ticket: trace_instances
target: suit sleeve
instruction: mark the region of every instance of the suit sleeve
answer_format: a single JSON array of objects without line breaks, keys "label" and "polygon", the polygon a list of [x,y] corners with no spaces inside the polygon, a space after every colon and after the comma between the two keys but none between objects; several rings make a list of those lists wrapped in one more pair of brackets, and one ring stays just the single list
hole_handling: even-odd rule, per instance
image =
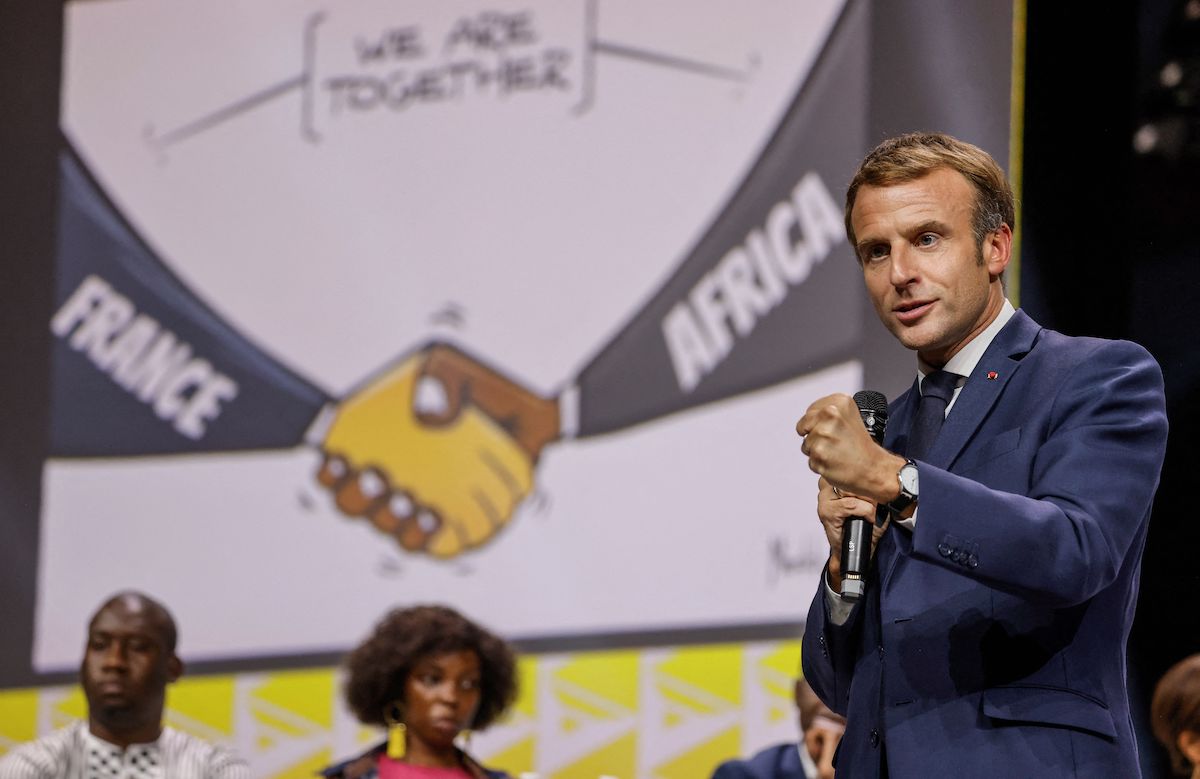
[{"label": "suit sleeve", "polygon": [[732,760],[723,763],[718,766],[712,775],[710,779],[744,779],[750,775],[741,766],[740,761]]},{"label": "suit sleeve", "polygon": [[1081,358],[1053,396],[1029,400],[1049,407],[1049,414],[1021,428],[1018,435],[1039,440],[1024,472],[1012,465],[1023,457],[1025,442],[1007,465],[1003,454],[960,474],[920,463],[920,517],[913,536],[913,556],[944,566],[1035,603],[1062,608],[1087,601],[1114,581],[1142,540],[1165,451],[1167,423],[1161,370],[1146,351],[1133,343],[1099,341]]}]

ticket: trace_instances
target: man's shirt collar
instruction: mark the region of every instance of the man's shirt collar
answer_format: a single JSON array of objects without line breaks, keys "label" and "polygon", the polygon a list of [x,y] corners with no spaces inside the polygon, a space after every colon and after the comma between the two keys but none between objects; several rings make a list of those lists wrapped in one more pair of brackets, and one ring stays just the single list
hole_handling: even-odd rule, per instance
[{"label": "man's shirt collar", "polygon": [[[993,321],[981,332],[958,351],[946,364],[942,369],[963,377],[959,382],[959,386],[973,371],[994,339],[1015,314],[1015,307],[1005,298],[1001,310]],[[918,378],[921,380],[935,369],[921,361],[918,356]]]}]

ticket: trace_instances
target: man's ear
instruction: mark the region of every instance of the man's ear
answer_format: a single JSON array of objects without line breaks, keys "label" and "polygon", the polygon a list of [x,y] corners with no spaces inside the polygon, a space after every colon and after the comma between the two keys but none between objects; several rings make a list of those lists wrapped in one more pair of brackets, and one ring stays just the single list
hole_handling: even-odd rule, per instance
[{"label": "man's ear", "polygon": [[1013,236],[1011,227],[1003,223],[999,228],[991,232],[984,238],[981,250],[984,262],[988,269],[989,273],[992,277],[999,277],[1009,264],[1012,257],[1012,246]]},{"label": "man's ear", "polygon": [[168,683],[172,683],[176,681],[182,676],[184,669],[184,665],[182,661],[176,654],[172,653],[167,662],[167,679]]},{"label": "man's ear", "polygon": [[1200,733],[1190,730],[1184,730],[1177,736],[1177,745],[1181,753],[1186,757],[1193,767],[1200,766]]}]

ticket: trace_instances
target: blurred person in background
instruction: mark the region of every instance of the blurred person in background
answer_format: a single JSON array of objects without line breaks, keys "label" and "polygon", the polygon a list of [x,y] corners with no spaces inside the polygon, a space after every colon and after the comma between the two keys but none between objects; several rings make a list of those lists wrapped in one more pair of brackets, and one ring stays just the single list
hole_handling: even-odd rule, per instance
[{"label": "blurred person in background", "polygon": [[511,705],[516,695],[515,654],[504,641],[448,607],[420,606],[392,611],[377,624],[371,635],[348,656],[345,694],[348,705],[362,723],[388,728],[388,740],[356,757],[323,770],[320,775],[337,779],[503,779],[509,775],[484,768],[459,747],[460,736],[485,729]]},{"label": "blurred person in background", "polygon": [[176,653],[177,629],[173,617],[161,603],[140,592],[122,592],[108,599],[90,619],[80,677],[88,708],[88,718],[17,748],[0,759],[0,779],[250,779],[247,765],[229,751],[163,725],[166,686],[182,676],[184,665]]},{"label": "blurred person in background", "polygon": [[1165,746],[1170,756],[1173,770],[1177,775],[1200,779],[1200,654],[1194,654],[1177,663],[1169,669],[1156,686],[1151,705],[1151,721],[1156,738]]},{"label": "blurred person in background", "polygon": [[816,695],[803,676],[794,684],[794,698],[798,711],[802,738],[800,743],[786,743],[768,747],[746,760],[731,760],[719,765],[711,779],[834,779],[833,757],[845,728],[845,719],[830,710]]}]

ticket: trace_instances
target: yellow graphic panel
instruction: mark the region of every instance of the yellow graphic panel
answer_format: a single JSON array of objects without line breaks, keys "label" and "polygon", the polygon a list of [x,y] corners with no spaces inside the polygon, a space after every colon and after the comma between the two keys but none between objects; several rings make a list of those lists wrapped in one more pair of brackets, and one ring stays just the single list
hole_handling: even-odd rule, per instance
[{"label": "yellow graphic panel", "polygon": [[[476,738],[476,753],[486,765],[504,769],[514,776],[534,774],[544,779],[671,779],[708,776],[720,761],[745,754],[764,744],[795,737],[792,685],[798,668],[799,642],[787,641],[533,655],[518,659],[519,697],[504,720]],[[187,677],[168,688],[166,723],[204,739],[224,744],[248,760],[252,776],[270,779],[309,777],[328,764],[356,753],[383,738],[378,729],[361,726],[340,702],[339,670],[330,668]],[[78,685],[0,691],[0,753],[87,716],[86,702]]]},{"label": "yellow graphic panel", "polygon": [[0,694],[0,755],[19,743],[34,739],[37,735],[36,724],[39,696],[37,689],[9,690]]},{"label": "yellow graphic panel", "polygon": [[637,740],[636,733],[630,732],[550,775],[551,779],[596,779],[603,776],[613,776],[622,779],[630,779],[636,775],[636,758]]},{"label": "yellow graphic panel", "polygon": [[[286,671],[254,677],[245,686],[245,705],[250,715],[250,732],[243,735],[243,743],[247,743],[253,761],[264,775],[273,777],[311,776],[314,771],[329,764],[334,755],[329,736],[333,725],[335,704],[338,696],[334,668],[297,671]],[[379,739],[376,733],[371,740]]]},{"label": "yellow graphic panel", "polygon": [[518,697],[508,712],[495,723],[483,739],[486,745],[468,749],[487,766],[502,769],[514,776],[537,771],[537,733],[539,705],[539,661],[535,656],[519,658],[517,666],[518,686]]},{"label": "yellow graphic panel", "polygon": [[535,749],[536,739],[532,736],[521,740],[505,749],[487,756],[485,763],[490,768],[501,769],[513,776],[517,776],[523,773],[532,773],[535,769]]},{"label": "yellow graphic panel", "polygon": [[77,720],[87,719],[87,703],[81,687],[75,686],[63,697],[55,702],[50,713],[52,728],[57,729],[66,726]]},{"label": "yellow graphic panel", "polygon": [[324,749],[279,772],[271,774],[265,779],[311,779],[322,769],[334,762],[332,749]]},{"label": "yellow graphic panel", "polygon": [[185,677],[169,687],[167,695],[168,721],[173,726],[201,737],[216,735],[222,739],[233,735],[235,718],[234,677],[226,676],[207,677]]},{"label": "yellow graphic panel", "polygon": [[800,674],[800,663],[801,643],[797,641],[785,641],[779,643],[775,650],[763,656],[759,661],[759,665],[765,670],[771,670],[789,679],[793,679]]},{"label": "yellow graphic panel", "polygon": [[657,767],[652,775],[658,779],[693,779],[710,776],[716,765],[734,756],[738,756],[740,751],[741,731],[740,726],[734,726],[722,732],[715,737],[698,745]]},{"label": "yellow graphic panel", "polygon": [[537,707],[537,659],[533,657],[520,657],[517,666],[519,687],[518,697],[508,717],[523,715],[530,718],[536,717]]},{"label": "yellow graphic panel", "polygon": [[338,693],[332,668],[272,674],[264,684],[257,687],[253,693],[256,700],[288,712],[301,718],[307,723],[332,728],[334,705]]},{"label": "yellow graphic panel", "polygon": [[768,720],[772,723],[776,723],[794,718],[794,683],[800,672],[800,641],[790,641],[781,643],[776,650],[759,659],[756,669],[757,679],[769,701]]},{"label": "yellow graphic panel", "polygon": [[742,647],[734,645],[720,645],[709,647],[696,647],[678,651],[655,666],[655,683],[660,694],[674,703],[701,714],[719,712],[740,704],[742,699]]},{"label": "yellow graphic panel", "polygon": [[625,716],[638,707],[638,653],[631,651],[618,652],[584,653],[575,656],[554,672],[554,689],[556,695],[564,705],[582,711],[595,718],[611,718]]},{"label": "yellow graphic panel", "polygon": [[640,713],[639,734],[643,748],[639,758],[639,777],[709,776],[717,762],[740,753],[743,728],[742,706],[745,699],[746,656],[743,646],[730,644],[650,650],[645,653],[648,691]]}]

